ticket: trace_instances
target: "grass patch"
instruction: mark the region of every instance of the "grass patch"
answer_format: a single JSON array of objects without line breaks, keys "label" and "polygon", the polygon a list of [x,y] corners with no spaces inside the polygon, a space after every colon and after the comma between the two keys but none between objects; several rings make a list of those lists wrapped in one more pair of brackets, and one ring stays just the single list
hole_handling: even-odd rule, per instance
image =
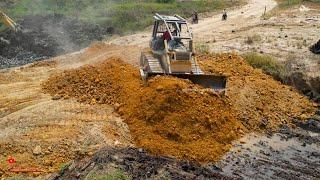
[{"label": "grass patch", "polygon": [[155,13],[166,14],[170,15],[177,14],[181,15],[183,17],[190,17],[194,10],[200,13],[205,12],[211,12],[238,5],[243,4],[243,0],[230,1],[218,0],[208,0],[179,2],[172,0],[123,0],[119,1],[109,0],[101,0],[97,1],[89,0],[65,1],[61,0],[25,0],[21,1],[15,0],[11,0],[11,3],[7,3],[4,8],[8,14],[10,16],[16,19],[20,19],[27,15],[36,15],[59,14],[65,15],[67,17],[72,17],[80,20],[114,28],[117,33],[121,34],[121,33],[138,31],[143,29],[152,24],[153,20],[152,18]]},{"label": "grass patch", "polygon": [[71,164],[70,162],[68,163],[64,163],[60,165],[60,172],[63,172],[68,169]]},{"label": "grass patch", "polygon": [[245,43],[250,45],[261,41],[262,39],[260,35],[256,34],[255,34],[251,36],[248,36],[246,40],[245,39]]},{"label": "grass patch", "polygon": [[195,47],[195,51],[200,54],[206,54],[210,53],[210,50],[208,49],[210,49],[208,44],[202,43],[196,43]]},{"label": "grass patch", "polygon": [[113,172],[108,174],[100,175],[94,173],[90,173],[86,176],[85,180],[130,180],[131,178],[125,174],[122,170],[116,170]]},{"label": "grass patch", "polygon": [[243,55],[242,56],[248,64],[255,68],[257,68],[262,69],[265,73],[270,75],[274,77],[276,79],[281,81],[285,80],[288,74],[288,72],[285,65],[279,62],[271,56],[266,55],[262,55],[254,52],[250,52]]}]

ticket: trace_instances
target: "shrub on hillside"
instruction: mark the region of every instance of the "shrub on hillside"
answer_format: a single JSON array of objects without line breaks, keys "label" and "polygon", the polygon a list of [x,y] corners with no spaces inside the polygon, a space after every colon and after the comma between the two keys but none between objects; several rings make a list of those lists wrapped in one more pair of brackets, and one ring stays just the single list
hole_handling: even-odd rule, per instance
[{"label": "shrub on hillside", "polygon": [[265,73],[270,75],[274,77],[274,78],[278,80],[283,81],[285,80],[288,73],[284,64],[280,63],[275,59],[272,57],[271,56],[258,54],[258,53],[251,52],[243,55],[243,57],[247,63],[256,68],[262,69]]},{"label": "shrub on hillside", "polygon": [[156,0],[157,3],[171,3],[175,2],[175,0]]}]

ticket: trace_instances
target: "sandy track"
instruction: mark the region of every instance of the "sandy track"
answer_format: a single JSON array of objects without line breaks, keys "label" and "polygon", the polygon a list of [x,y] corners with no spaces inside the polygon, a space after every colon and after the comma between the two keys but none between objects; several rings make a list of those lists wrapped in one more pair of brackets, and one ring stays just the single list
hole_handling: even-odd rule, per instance
[{"label": "sandy track", "polygon": [[42,170],[46,173],[57,171],[64,164],[77,157],[86,156],[91,154],[103,146],[131,146],[131,138],[127,125],[123,123],[112,107],[107,105],[85,105],[72,100],[64,100],[54,101],[51,96],[43,93],[41,89],[41,83],[44,81],[52,74],[60,72],[66,69],[75,68],[88,64],[92,64],[103,61],[112,56],[125,58],[133,64],[140,56],[141,49],[134,47],[121,47],[114,45],[108,45],[103,44],[96,44],[79,52],[54,58],[52,60],[40,62],[21,67],[14,68],[0,71],[0,170],[0,178],[4,173],[8,175],[8,167],[7,158],[12,155],[18,162],[14,165],[19,168],[38,168]]},{"label": "sandy track", "polygon": [[[232,10],[228,13],[228,21],[225,22],[221,21],[221,15],[220,13],[211,17],[200,19],[199,24],[191,25],[196,41],[206,41],[220,35],[223,39],[224,33],[231,33],[231,30],[252,25],[258,23],[262,14],[264,13],[266,7],[268,11],[272,10],[278,4],[273,0],[250,0],[248,4],[238,9]],[[132,35],[122,37],[113,39],[109,42],[110,44],[125,45],[135,45],[143,47],[147,47],[151,32],[148,28],[148,31]]]}]

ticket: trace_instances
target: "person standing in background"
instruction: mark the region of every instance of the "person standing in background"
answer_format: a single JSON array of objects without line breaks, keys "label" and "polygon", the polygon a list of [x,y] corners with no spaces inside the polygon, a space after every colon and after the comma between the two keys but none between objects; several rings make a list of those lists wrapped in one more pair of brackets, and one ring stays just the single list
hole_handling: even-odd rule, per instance
[{"label": "person standing in background", "polygon": [[227,12],[225,8],[223,11],[222,20],[225,21],[227,20]]}]

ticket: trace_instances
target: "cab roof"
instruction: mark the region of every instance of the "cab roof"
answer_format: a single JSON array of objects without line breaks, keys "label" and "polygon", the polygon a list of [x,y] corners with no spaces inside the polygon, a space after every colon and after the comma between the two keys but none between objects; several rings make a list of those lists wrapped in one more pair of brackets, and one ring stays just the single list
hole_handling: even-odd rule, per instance
[{"label": "cab roof", "polygon": [[156,13],[154,17],[155,20],[158,21],[173,22],[183,23],[187,23],[187,20],[186,20],[180,16],[178,15],[171,16],[161,15]]}]

